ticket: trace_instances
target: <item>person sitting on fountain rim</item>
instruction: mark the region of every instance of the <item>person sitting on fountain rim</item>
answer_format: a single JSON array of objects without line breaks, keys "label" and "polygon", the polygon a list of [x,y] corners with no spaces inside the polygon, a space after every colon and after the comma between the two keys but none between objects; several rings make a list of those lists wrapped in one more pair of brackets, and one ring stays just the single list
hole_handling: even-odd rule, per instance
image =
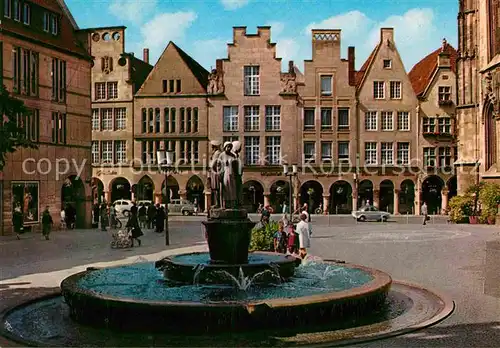
[{"label": "person sitting on fountain rim", "polygon": [[307,254],[307,250],[310,246],[310,242],[309,225],[307,221],[307,215],[303,213],[299,216],[301,221],[297,224],[297,228],[296,230],[299,237],[299,256],[303,259],[305,258]]},{"label": "person sitting on fountain rim", "polygon": [[275,252],[285,254],[287,249],[288,241],[287,234],[284,229],[284,223],[281,221],[279,221],[278,226],[278,231],[276,231],[273,237],[274,250]]}]

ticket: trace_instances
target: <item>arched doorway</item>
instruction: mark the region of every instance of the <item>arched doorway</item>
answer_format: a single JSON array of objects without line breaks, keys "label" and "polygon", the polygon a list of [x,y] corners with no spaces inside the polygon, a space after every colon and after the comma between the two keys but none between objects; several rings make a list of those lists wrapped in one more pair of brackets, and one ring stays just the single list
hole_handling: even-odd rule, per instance
[{"label": "arched doorway", "polygon": [[92,197],[93,203],[101,204],[104,200],[105,199],[104,194],[104,186],[103,182],[99,179],[95,177],[94,176],[91,180],[92,192]]},{"label": "arched doorway", "polygon": [[457,195],[457,178],[458,177],[454,176],[450,178],[447,183],[448,195],[448,201]]},{"label": "arched doorway", "polygon": [[166,186],[165,185],[165,180],[163,181],[162,186],[161,193],[162,191],[162,204],[166,204],[171,200],[180,198],[179,191],[179,185],[176,179],[172,176],[168,176]]},{"label": "arched doorway", "polygon": [[361,181],[358,187],[358,208],[364,206],[368,203],[368,204],[373,205],[373,183],[369,180],[365,180]]},{"label": "arched doorway", "polygon": [[379,198],[380,200],[379,209],[390,213],[394,213],[394,185],[392,181],[390,180],[385,180],[381,182],[380,187],[380,194]]},{"label": "arched doorway", "polygon": [[112,203],[117,200],[121,199],[125,199],[130,200],[131,198],[131,186],[129,182],[126,178],[120,177],[118,177],[112,181],[111,188],[111,202],[107,203]]},{"label": "arched doorway", "polygon": [[154,184],[152,180],[149,176],[145,175],[139,181],[135,187],[135,196],[137,201],[148,201],[154,203]]},{"label": "arched doorway", "polygon": [[76,216],[76,228],[84,228],[86,225],[85,193],[84,184],[79,176],[73,175],[66,179],[63,183],[61,190],[61,210],[70,207],[75,210]]},{"label": "arched doorway", "polygon": [[243,208],[248,211],[255,212],[260,204],[264,204],[264,189],[261,183],[255,180],[251,180],[244,183],[242,191],[243,195]]},{"label": "arched doorway", "polygon": [[191,202],[196,202],[201,211],[204,211],[205,207],[204,190],[204,185],[202,181],[198,176],[194,175],[189,180],[186,186],[187,199]]},{"label": "arched doorway", "polygon": [[415,189],[415,186],[412,180],[408,179],[402,182],[400,186],[399,199],[399,210],[400,214],[414,214]]},{"label": "arched doorway", "polygon": [[444,183],[442,179],[435,175],[433,175],[428,177],[423,181],[422,186],[422,197],[421,201],[423,205],[424,201],[427,205],[429,214],[440,214],[442,205],[441,197],[441,193]]},{"label": "arched doorway", "polygon": [[316,181],[313,180],[305,182],[301,187],[300,192],[300,198],[301,204],[308,203],[309,213],[313,213],[323,202],[323,189],[321,184]]},{"label": "arched doorway", "polygon": [[493,104],[489,103],[489,105],[486,109],[485,120],[486,120],[485,125],[486,129],[485,130],[486,140],[485,138],[486,144],[486,170],[487,170],[496,163],[497,159],[497,147],[496,124],[496,120],[493,116]]},{"label": "arched doorway", "polygon": [[344,180],[340,180],[332,184],[330,188],[330,195],[329,214],[350,214],[352,210],[352,188],[350,184]]},{"label": "arched doorway", "polygon": [[281,180],[275,182],[271,185],[270,194],[270,204],[272,208],[273,208],[275,212],[283,212],[283,203],[287,202],[286,203],[288,207],[288,211],[290,210],[289,193],[290,195],[289,187],[289,183]]}]

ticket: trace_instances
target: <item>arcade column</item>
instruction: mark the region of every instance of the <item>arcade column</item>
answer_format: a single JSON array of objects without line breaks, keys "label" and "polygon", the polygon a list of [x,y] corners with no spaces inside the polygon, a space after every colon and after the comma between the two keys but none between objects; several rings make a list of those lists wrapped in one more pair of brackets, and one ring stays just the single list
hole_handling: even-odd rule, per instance
[{"label": "arcade column", "polygon": [[110,203],[111,199],[111,195],[110,191],[105,191],[104,194],[104,199],[106,203]]},{"label": "arcade column", "polygon": [[186,200],[187,200],[187,191],[185,190],[179,190],[178,192],[181,199]]},{"label": "arcade column", "polygon": [[326,215],[328,214],[329,210],[329,200],[330,196],[328,195],[323,195],[323,214]]},{"label": "arcade column", "polygon": [[393,206],[393,214],[395,215],[399,215],[399,196],[400,190],[398,189],[394,189]]},{"label": "arcade column", "polygon": [[264,192],[264,207],[266,207],[270,205],[270,193],[268,192]]},{"label": "arcade column", "polygon": [[356,188],[355,188],[352,193],[352,210],[355,211],[358,209],[358,192]]},{"label": "arcade column", "polygon": [[380,191],[378,190],[373,190],[373,205],[378,208],[380,207]]},{"label": "arcade column", "polygon": [[448,198],[449,192],[447,187],[444,187],[441,191],[441,192],[442,212],[440,213],[445,214],[447,213],[448,205]]},{"label": "arcade column", "polygon": [[415,189],[415,194],[414,201],[415,199],[414,205],[415,203],[414,211],[414,215],[420,215],[421,205],[421,186],[420,188],[421,183],[419,182],[418,181],[417,186]]},{"label": "arcade column", "polygon": [[205,207],[205,211],[203,212],[207,213],[209,210],[211,206],[211,191],[205,191],[204,193]]},{"label": "arcade column", "polygon": [[299,209],[300,205],[300,195],[296,194],[293,197],[294,202],[294,206],[292,210],[291,209],[292,213],[296,210]]},{"label": "arcade column", "polygon": [[162,194],[157,192],[155,192],[154,195],[154,202],[155,206],[157,204],[161,204],[162,202]]}]

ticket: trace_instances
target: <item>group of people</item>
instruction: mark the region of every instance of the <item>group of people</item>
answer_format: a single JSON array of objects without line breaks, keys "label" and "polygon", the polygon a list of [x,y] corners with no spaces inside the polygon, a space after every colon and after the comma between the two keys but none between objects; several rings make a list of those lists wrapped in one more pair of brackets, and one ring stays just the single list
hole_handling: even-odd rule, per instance
[{"label": "group of people", "polygon": [[63,228],[71,229],[75,229],[76,227],[76,209],[70,204],[66,204],[64,208],[61,210],[60,214],[61,220],[61,224]]}]

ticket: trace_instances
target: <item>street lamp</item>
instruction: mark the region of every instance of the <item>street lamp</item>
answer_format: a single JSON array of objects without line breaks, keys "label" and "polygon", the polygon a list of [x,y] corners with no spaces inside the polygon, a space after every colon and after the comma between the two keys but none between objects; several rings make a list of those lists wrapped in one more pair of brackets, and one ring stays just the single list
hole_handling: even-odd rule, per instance
[{"label": "street lamp", "polygon": [[157,153],[157,158],[158,164],[160,168],[165,174],[165,190],[166,202],[166,206],[165,237],[165,245],[170,245],[169,236],[169,222],[168,224],[169,216],[169,208],[168,210],[169,197],[168,190],[167,192],[168,177],[171,173],[175,173],[174,158],[174,152],[171,150],[158,150]]},{"label": "street lamp", "polygon": [[289,221],[292,222],[292,209],[293,203],[292,205],[293,200],[292,185],[292,178],[298,175],[298,166],[296,165],[292,165],[292,171],[290,172],[287,164],[283,164],[283,174],[288,177],[289,177],[289,201],[290,217]]}]

